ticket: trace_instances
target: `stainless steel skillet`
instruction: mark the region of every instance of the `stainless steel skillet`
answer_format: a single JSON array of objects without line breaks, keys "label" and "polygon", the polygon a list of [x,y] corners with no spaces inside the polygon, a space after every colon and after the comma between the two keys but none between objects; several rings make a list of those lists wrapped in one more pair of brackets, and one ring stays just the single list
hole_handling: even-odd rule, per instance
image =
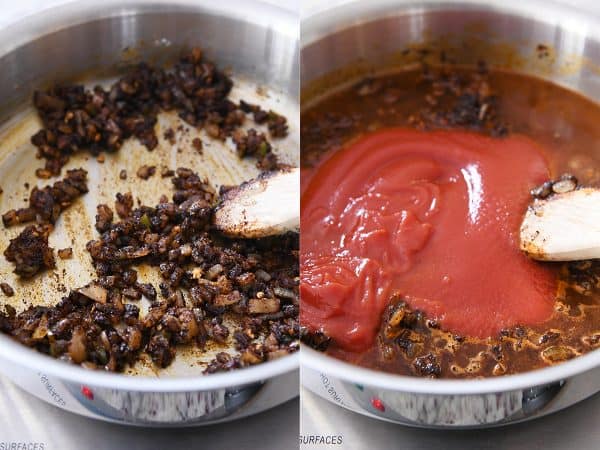
[{"label": "stainless steel skillet", "polygon": [[[600,78],[598,68],[600,61],[600,18],[554,2],[501,0],[479,1],[414,1],[392,0],[357,1],[348,0],[331,5],[318,4],[307,12],[301,23],[302,34],[301,71],[303,108],[323,91],[346,85],[372,73],[391,70],[413,63],[402,51],[407,48],[447,50],[448,56],[460,64],[475,64],[482,59],[492,66],[514,70],[551,80],[576,91],[595,101],[600,101]],[[600,349],[556,366],[515,375],[484,379],[462,380],[434,380],[392,375],[351,365],[303,346],[301,353],[302,381],[305,386],[330,401],[359,413],[384,420],[412,426],[438,428],[474,428],[504,425],[543,416],[569,406],[600,391]],[[535,52],[538,44],[547,45],[553,53],[553,58],[540,59]]]},{"label": "stainless steel skillet", "polygon": [[[142,60],[160,63],[176,58],[181,48],[199,45],[222,67],[230,67],[236,86],[232,97],[251,99],[286,115],[290,123],[290,136],[276,144],[283,161],[298,163],[298,20],[292,13],[258,1],[121,1],[77,2],[30,16],[0,31],[0,62],[4,68],[0,76],[0,118],[3,124],[0,140],[0,184],[4,191],[0,200],[0,210],[22,205],[28,190],[23,184],[48,184],[34,178],[33,172],[40,164],[28,138],[39,126],[36,116],[28,107],[33,89],[66,80],[82,80],[90,84],[108,82],[125,67]],[[237,372],[200,376],[206,357],[191,349],[179,353],[175,363],[165,371],[157,371],[149,364],[140,364],[124,375],[89,371],[54,360],[24,347],[2,334],[0,338],[0,371],[28,391],[57,406],[83,415],[124,423],[146,425],[195,425],[230,420],[259,412],[290,399],[298,394],[297,354]],[[145,183],[134,176],[136,168],[143,164],[192,167],[216,185],[237,183],[257,175],[252,162],[241,162],[230,149],[203,136],[209,142],[201,159],[186,149],[198,131],[192,129],[178,137],[174,146],[162,139],[163,130],[177,123],[173,115],[160,115],[157,134],[161,139],[159,147],[151,154],[134,142],[128,142],[118,155],[108,155],[103,165],[83,153],[69,163],[70,167],[84,166],[89,172],[90,193],[62,216],[51,239],[51,245],[60,248],[73,245],[74,259],[59,261],[56,273],[28,282],[17,282],[7,261],[0,262],[0,276],[15,288],[16,294],[11,300],[18,311],[30,304],[54,304],[63,294],[60,287],[84,285],[92,274],[84,243],[92,236],[95,205],[113,199],[116,192],[129,190],[147,204],[154,204],[162,192],[170,190],[157,176]],[[2,232],[0,245],[4,246],[21,228]],[[120,180],[117,173],[125,167],[130,175],[126,181]],[[141,269],[140,276],[150,279],[154,276],[153,271]]]}]

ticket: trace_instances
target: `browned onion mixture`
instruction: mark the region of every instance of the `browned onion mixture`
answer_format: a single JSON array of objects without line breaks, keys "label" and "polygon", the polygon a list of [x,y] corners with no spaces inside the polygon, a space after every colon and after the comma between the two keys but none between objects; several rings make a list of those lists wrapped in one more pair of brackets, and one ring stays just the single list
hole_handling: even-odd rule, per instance
[{"label": "browned onion mixture", "polygon": [[[100,236],[86,244],[98,277],[86,286],[73,290],[54,307],[32,306],[19,314],[8,304],[0,314],[0,330],[28,346],[55,357],[91,368],[121,371],[147,354],[158,367],[166,367],[174,360],[178,345],[192,345],[202,348],[226,347],[233,340],[236,352],[219,352],[204,370],[209,373],[253,365],[298,350],[299,267],[297,233],[258,240],[229,239],[210,227],[218,195],[208,181],[186,168],[160,171],[162,177],[173,177],[172,202],[163,194],[158,205],[134,207],[132,193],[117,193],[114,206],[97,205],[96,228]],[[62,86],[34,94],[34,101],[45,127],[31,138],[47,165],[35,173],[44,179],[59,173],[71,154],[85,148],[94,154],[118,150],[124,140],[134,135],[151,151],[157,144],[154,128],[158,111],[176,109],[185,122],[205,129],[212,138],[233,137],[240,157],[256,157],[258,167],[270,171],[280,166],[264,133],[237,130],[249,113],[258,124],[266,123],[273,138],[287,135],[286,118],[243,101],[238,106],[227,98],[233,82],[195,49],[168,71],[142,63],[105,91],[98,87],[89,92],[82,86]],[[54,267],[53,249],[48,246],[48,235],[60,213],[87,190],[85,170],[69,171],[65,179],[43,189],[33,189],[28,207],[3,214],[5,227],[35,220],[13,240],[4,255],[16,264],[16,273],[25,278]],[[153,265],[163,278],[158,287],[137,281],[136,265]],[[155,166],[142,166],[136,175],[145,179],[155,174]],[[144,296],[151,303],[148,313],[142,316],[137,302]],[[71,248],[58,250],[60,258],[71,258]],[[2,282],[4,295],[14,295],[12,287]],[[195,151],[201,151],[201,142],[194,143]]]}]

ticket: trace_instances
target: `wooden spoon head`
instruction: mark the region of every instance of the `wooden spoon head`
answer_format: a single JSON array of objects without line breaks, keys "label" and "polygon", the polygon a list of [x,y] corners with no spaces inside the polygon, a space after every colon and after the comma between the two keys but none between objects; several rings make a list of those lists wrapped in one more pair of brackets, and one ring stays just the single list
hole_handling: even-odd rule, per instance
[{"label": "wooden spoon head", "polygon": [[534,259],[546,261],[564,261],[600,258],[600,191],[592,188],[584,188],[561,194],[557,194],[542,200],[537,200],[528,208],[520,229],[520,248]]},{"label": "wooden spoon head", "polygon": [[299,230],[300,202],[300,171],[297,167],[282,171],[265,173],[260,176],[226,192],[216,210],[214,217],[214,226],[230,237],[257,238],[281,234],[286,232]]}]

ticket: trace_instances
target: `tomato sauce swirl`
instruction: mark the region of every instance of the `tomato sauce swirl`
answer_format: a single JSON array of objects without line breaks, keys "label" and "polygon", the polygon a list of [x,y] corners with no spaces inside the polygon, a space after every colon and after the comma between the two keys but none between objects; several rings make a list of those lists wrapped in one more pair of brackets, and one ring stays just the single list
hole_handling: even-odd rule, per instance
[{"label": "tomato sauce swirl", "polygon": [[482,338],[496,335],[501,329],[516,325],[533,325],[547,320],[552,314],[556,288],[556,276],[549,268],[530,260],[519,250],[518,233],[523,214],[530,201],[529,191],[550,177],[544,149],[527,137],[516,135],[498,139],[467,131],[451,130],[426,132],[403,128],[388,128],[363,135],[323,160],[313,168],[303,171],[301,209],[301,322],[310,329],[323,331],[343,349],[362,352],[374,343],[384,309],[392,293],[400,293],[412,308],[422,310],[445,329],[461,335]]}]

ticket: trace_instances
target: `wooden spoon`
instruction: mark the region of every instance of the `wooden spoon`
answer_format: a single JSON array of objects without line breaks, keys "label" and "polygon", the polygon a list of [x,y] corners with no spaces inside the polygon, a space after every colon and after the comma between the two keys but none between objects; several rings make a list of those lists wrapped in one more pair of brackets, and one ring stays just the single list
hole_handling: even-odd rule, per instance
[{"label": "wooden spoon", "polygon": [[520,229],[520,248],[534,259],[546,261],[567,261],[600,258],[600,190],[589,188],[584,188],[564,193],[552,195],[546,199],[535,200],[526,213]]},{"label": "wooden spoon", "polygon": [[214,225],[225,234],[232,237],[257,238],[280,234],[290,231],[298,232],[299,228],[300,206],[300,171],[297,167],[283,171],[266,173],[253,180],[244,183],[237,187],[226,192],[216,210],[214,217]]}]

